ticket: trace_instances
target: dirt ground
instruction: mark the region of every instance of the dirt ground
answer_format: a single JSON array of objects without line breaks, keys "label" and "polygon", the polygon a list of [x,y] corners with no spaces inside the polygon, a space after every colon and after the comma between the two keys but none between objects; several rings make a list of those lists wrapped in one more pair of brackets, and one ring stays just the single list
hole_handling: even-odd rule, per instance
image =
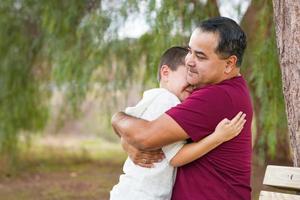
[{"label": "dirt ground", "polygon": [[117,182],[119,174],[121,173],[121,163],[116,163],[105,162],[101,163],[79,163],[75,165],[62,167],[57,166],[55,170],[32,173],[25,173],[15,177],[5,177],[0,180],[0,200],[75,200],[106,200],[109,196],[109,191],[113,185]]},{"label": "dirt ground", "polygon": [[23,152],[19,157],[18,163],[16,163],[16,167],[9,167],[15,170],[4,170],[0,163],[0,200],[93,200],[105,200],[109,198],[109,192],[112,187],[117,181],[122,169],[122,164],[126,157],[118,144],[111,144],[97,138],[61,137],[49,137],[44,137],[33,142],[30,148]]},{"label": "dirt ground", "polygon": [[[63,167],[61,166],[52,166],[52,170],[40,170],[40,172],[28,172],[22,173],[16,177],[7,177],[0,179],[0,200],[77,200],[107,200],[109,197],[109,192],[113,185],[118,182],[118,177],[121,172],[122,162],[93,162],[91,163],[75,163]],[[253,188],[253,199],[258,199],[258,194],[262,184],[262,179],[264,172],[264,168],[255,166],[254,165],[252,186]]]},{"label": "dirt ground", "polygon": [[[118,183],[118,178],[122,171],[122,165],[126,157],[119,147],[115,148],[100,141],[90,140],[82,140],[78,143],[74,142],[70,145],[70,140],[61,139],[58,141],[68,141],[67,149],[71,149],[75,146],[80,146],[85,150],[78,154],[78,152],[74,154],[59,148],[52,144],[50,149],[44,145],[41,151],[35,145],[35,151],[27,153],[19,164],[16,173],[10,173],[0,174],[0,200],[91,200],[107,200],[109,197],[109,192],[114,184]],[[264,175],[265,167],[257,164],[253,161],[252,172],[252,200],[258,199],[258,194],[262,187],[262,180]],[[89,152],[97,152],[94,156]],[[86,145],[90,149],[84,149]],[[52,142],[47,141],[48,144]]]}]

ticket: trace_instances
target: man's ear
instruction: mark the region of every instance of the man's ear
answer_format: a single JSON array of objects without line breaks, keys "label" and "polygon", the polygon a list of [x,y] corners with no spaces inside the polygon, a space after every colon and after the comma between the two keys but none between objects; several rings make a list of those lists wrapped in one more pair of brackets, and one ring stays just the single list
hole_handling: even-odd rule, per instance
[{"label": "man's ear", "polygon": [[160,69],[161,79],[163,82],[168,82],[169,72],[170,74],[170,67],[169,69],[168,65],[162,65]]},{"label": "man's ear", "polygon": [[228,58],[226,60],[225,73],[228,74],[232,72],[234,68],[236,68],[237,61],[237,57],[234,55],[233,55]]}]

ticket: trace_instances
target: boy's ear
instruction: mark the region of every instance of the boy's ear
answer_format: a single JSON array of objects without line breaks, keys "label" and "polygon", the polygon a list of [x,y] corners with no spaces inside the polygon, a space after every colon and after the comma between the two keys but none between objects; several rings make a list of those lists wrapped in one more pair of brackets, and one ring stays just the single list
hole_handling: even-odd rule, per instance
[{"label": "boy's ear", "polygon": [[232,72],[232,71],[236,66],[237,61],[237,57],[234,55],[233,55],[228,58],[226,60],[225,73],[228,74]]},{"label": "boy's ear", "polygon": [[170,68],[166,65],[162,65],[160,69],[161,79],[162,81],[167,82],[168,80],[169,74],[170,72]]}]

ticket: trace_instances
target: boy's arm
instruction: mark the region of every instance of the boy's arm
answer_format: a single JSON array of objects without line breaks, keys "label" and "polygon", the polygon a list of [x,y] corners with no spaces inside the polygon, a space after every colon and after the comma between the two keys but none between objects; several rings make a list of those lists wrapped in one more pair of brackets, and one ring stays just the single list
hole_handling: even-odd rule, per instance
[{"label": "boy's arm", "polygon": [[178,167],[184,165],[193,161],[204,155],[224,142],[229,140],[238,135],[241,131],[246,121],[244,113],[240,112],[230,121],[228,119],[224,119],[219,123],[214,132],[198,142],[187,144],[182,147],[174,157],[170,160],[170,164],[175,167]]}]

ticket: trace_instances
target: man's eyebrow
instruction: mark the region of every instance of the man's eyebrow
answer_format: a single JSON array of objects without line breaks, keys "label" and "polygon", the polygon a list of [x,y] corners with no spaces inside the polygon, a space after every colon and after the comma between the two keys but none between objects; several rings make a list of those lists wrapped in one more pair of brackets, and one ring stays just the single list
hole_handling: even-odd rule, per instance
[{"label": "man's eyebrow", "polygon": [[[206,57],[208,56],[203,52],[199,50],[198,51],[196,50],[193,51],[198,55],[200,55]],[[189,45],[185,47],[188,48],[186,49],[191,50],[191,47]]]},{"label": "man's eyebrow", "polygon": [[197,55],[200,55],[206,57],[208,56],[203,52],[201,51],[194,50]]}]

